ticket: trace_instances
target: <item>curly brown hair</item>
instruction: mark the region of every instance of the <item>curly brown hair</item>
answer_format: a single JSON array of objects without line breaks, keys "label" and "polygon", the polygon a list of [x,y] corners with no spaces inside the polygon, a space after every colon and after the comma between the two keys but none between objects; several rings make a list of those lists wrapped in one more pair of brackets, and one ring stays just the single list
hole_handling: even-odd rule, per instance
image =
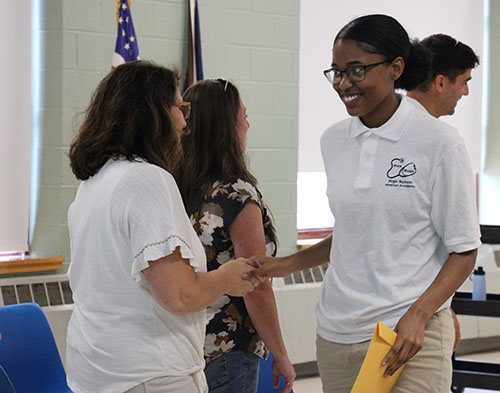
[{"label": "curly brown hair", "polygon": [[133,61],[121,65],[112,71],[102,80],[93,94],[89,105],[84,114],[84,120],[77,135],[70,145],[69,155],[72,171],[78,179],[85,180],[96,174],[108,160],[123,157],[130,161],[142,159],[171,171],[181,159],[182,151],[179,138],[174,129],[169,111],[174,104],[178,86],[178,73],[148,61]]}]

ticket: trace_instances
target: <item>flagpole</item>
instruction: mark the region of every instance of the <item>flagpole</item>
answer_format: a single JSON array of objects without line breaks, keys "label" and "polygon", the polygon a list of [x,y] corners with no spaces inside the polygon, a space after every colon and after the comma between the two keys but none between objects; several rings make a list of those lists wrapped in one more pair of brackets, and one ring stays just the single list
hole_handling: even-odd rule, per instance
[{"label": "flagpole", "polygon": [[190,82],[193,83],[194,81],[194,76],[197,76],[197,70],[195,46],[195,26],[196,28],[195,21],[195,4],[196,0],[190,0],[190,35],[191,43],[193,50],[193,69],[193,80]]},{"label": "flagpole", "polygon": [[198,6],[197,0],[189,0],[188,15],[188,38],[187,36],[188,44],[188,64],[187,62],[184,90],[197,81],[203,80],[203,71],[201,53],[201,41],[199,21]]}]

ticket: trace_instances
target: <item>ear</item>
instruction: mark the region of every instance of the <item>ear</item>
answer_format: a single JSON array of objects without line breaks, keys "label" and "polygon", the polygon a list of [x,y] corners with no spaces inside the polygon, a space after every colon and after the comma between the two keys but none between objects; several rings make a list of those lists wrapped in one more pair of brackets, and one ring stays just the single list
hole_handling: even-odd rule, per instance
[{"label": "ear", "polygon": [[442,74],[439,74],[435,77],[434,82],[434,86],[435,88],[438,92],[442,92],[445,87],[447,78],[443,75]]},{"label": "ear", "polygon": [[394,59],[390,65],[390,70],[392,79],[395,80],[399,79],[403,72],[405,67],[405,63],[403,58],[401,57],[396,57],[398,58]]}]

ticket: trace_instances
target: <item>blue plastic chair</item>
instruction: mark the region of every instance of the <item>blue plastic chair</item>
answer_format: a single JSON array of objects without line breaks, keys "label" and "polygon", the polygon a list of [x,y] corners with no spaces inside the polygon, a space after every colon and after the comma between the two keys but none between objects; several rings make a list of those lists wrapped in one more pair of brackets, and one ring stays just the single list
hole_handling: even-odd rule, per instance
[{"label": "blue plastic chair", "polygon": [[4,369],[0,366],[0,392],[3,393],[16,393],[13,387],[9,378]]},{"label": "blue plastic chair", "polygon": [[73,393],[67,385],[65,371],[51,330],[47,320],[40,306],[34,302],[0,307],[0,332],[1,336],[0,345],[0,364],[4,369],[9,378],[16,393]]},{"label": "blue plastic chair", "polygon": [[[257,393],[276,393],[283,389],[285,385],[284,377],[280,377],[280,383],[278,388],[273,388],[272,381],[272,366],[273,358],[271,353],[266,360],[261,359],[259,366],[260,366],[259,371],[259,377],[258,384]],[[293,393],[293,390],[290,391]]]}]

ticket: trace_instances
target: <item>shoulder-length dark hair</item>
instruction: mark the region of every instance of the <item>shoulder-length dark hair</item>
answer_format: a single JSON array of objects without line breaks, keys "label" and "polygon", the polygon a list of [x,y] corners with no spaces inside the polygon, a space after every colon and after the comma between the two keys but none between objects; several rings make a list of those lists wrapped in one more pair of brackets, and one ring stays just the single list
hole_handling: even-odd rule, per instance
[{"label": "shoulder-length dark hair", "polygon": [[172,170],[177,164],[181,156],[180,141],[174,130],[170,115],[170,109],[174,103],[178,85],[178,73],[148,61],[133,61],[121,65],[112,71],[102,80],[93,94],[89,105],[84,114],[84,120],[77,135],[70,145],[69,157],[72,170],[78,179],[85,180],[96,174],[108,160],[123,157],[131,161],[141,158],[167,170]]},{"label": "shoulder-length dark hair", "polygon": [[403,72],[399,79],[395,81],[394,87],[408,90],[412,90],[426,80],[431,73],[432,54],[430,50],[416,40],[411,41],[406,31],[403,27],[397,20],[390,16],[381,14],[373,14],[356,18],[343,27],[339,32],[335,38],[334,43],[340,40],[353,40],[357,42],[362,49],[370,53],[374,53],[383,55],[387,61],[392,61],[398,57],[402,57],[405,63],[405,67]]},{"label": "shoulder-length dark hair", "polygon": [[238,117],[240,110],[240,96],[236,87],[229,81],[218,79],[200,81],[187,89],[183,95],[183,99],[191,103],[191,114],[187,120],[188,130],[182,139],[183,159],[176,171],[176,178],[184,201],[186,205],[192,202],[193,196],[206,184],[217,180],[222,181],[231,181],[240,178],[248,180],[256,184],[256,180],[247,167],[244,154],[241,149],[237,129]]}]

